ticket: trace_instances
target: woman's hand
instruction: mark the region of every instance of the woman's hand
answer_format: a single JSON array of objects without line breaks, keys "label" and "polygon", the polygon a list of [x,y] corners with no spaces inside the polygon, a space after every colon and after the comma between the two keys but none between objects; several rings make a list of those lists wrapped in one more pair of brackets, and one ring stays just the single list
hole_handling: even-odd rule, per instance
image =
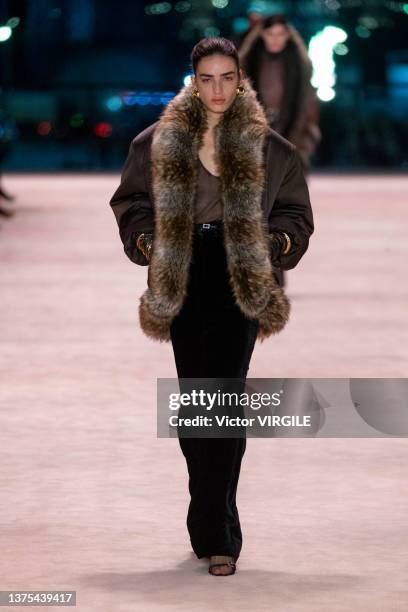
[{"label": "woman's hand", "polygon": [[136,245],[146,258],[149,263],[150,261],[151,250],[153,243],[153,233],[143,233],[139,235],[136,241]]},{"label": "woman's hand", "polygon": [[292,245],[292,241],[289,235],[285,232],[275,231],[269,235],[271,250],[271,257],[272,263],[278,267],[280,266],[280,259],[281,255],[286,255],[290,250]]}]

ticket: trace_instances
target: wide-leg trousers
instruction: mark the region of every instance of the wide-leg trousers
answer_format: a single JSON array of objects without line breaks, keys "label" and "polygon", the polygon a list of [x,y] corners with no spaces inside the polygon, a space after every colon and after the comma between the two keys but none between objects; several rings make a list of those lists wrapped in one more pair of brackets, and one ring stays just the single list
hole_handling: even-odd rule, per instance
[{"label": "wide-leg trousers", "polygon": [[[208,224],[196,224],[194,229],[192,258],[189,272],[188,293],[182,308],[172,323],[170,331],[178,378],[214,378],[225,377],[239,379],[239,385],[244,392],[246,378],[259,326],[258,321],[245,317],[235,302],[229,280],[223,234],[222,220]],[[187,526],[193,550],[198,558],[214,555],[227,555],[238,558],[242,547],[242,533],[236,501],[236,496],[241,463],[246,447],[246,435],[238,437],[202,437],[198,438],[178,437],[180,446],[187,463],[190,500],[187,517]]]}]

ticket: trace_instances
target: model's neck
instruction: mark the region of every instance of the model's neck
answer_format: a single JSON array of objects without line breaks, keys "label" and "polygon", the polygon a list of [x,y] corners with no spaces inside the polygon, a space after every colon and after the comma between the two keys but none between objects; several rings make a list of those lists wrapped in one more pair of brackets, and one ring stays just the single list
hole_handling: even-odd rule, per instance
[{"label": "model's neck", "polygon": [[223,116],[223,113],[214,113],[210,111],[207,110],[207,120],[208,130],[212,131],[216,125],[220,122]]}]

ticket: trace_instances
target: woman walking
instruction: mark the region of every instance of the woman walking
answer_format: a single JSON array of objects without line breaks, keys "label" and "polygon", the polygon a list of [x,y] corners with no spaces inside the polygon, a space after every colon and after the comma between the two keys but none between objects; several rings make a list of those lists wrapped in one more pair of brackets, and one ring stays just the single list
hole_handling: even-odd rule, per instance
[{"label": "woman walking", "polygon": [[310,172],[311,159],[321,139],[321,134],[319,125],[320,115],[319,103],[315,88],[310,84],[313,68],[306,46],[299,32],[289,23],[283,15],[277,14],[268,17],[252,28],[241,44],[238,52],[241,65],[254,88],[265,111],[269,126],[296,146],[302,161],[304,172]]},{"label": "woman walking", "polygon": [[[316,92],[310,81],[312,76],[312,63],[308,55],[306,46],[299,32],[289,23],[283,15],[274,14],[256,24],[242,41],[238,51],[241,65],[255,90],[264,109],[270,127],[295,145],[302,161],[305,177],[309,173],[311,166],[311,159],[321,139],[319,123],[320,108]],[[286,287],[286,276],[282,269],[277,272],[279,284]]]},{"label": "woman walking", "polygon": [[[308,190],[296,148],[268,127],[265,115],[248,80],[243,77],[236,49],[226,38],[203,38],[193,49],[191,57],[194,74],[191,83],[183,87],[163,111],[158,121],[133,138],[118,188],[110,201],[126,254],[135,263],[148,266],[148,287],[139,300],[139,318],[142,330],[148,337],[161,342],[171,342],[179,379],[204,378],[229,378],[237,381],[237,388],[243,389],[255,343],[281,331],[289,319],[290,303],[274,276],[274,265],[289,269],[295,266],[306,251],[314,226]],[[234,574],[242,545],[242,534],[236,502],[237,485],[246,442],[245,436],[226,438],[191,438],[178,436],[188,469],[190,500],[187,517],[187,526],[192,547],[197,557],[209,559],[209,572],[214,575]]]}]

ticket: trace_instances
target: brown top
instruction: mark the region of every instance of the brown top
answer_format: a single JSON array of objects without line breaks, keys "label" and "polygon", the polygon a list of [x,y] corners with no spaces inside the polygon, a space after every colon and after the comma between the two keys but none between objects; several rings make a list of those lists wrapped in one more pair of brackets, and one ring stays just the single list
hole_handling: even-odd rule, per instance
[{"label": "brown top", "polygon": [[199,158],[199,166],[197,192],[194,213],[194,223],[203,223],[218,220],[222,220],[223,216],[223,209],[221,200],[219,194],[219,178],[208,171],[204,166]]},{"label": "brown top", "polygon": [[[288,255],[282,257],[282,269],[289,270],[296,266],[308,248],[309,238],[314,230],[314,222],[308,187],[303,173],[301,157],[296,148],[288,141],[281,138],[275,131],[271,130],[266,134],[264,149],[266,155],[266,185],[262,192],[261,202],[262,212],[268,223],[269,231],[282,230],[294,238],[295,246]],[[170,190],[165,196],[166,205],[157,209],[155,213],[153,189],[155,184],[148,160],[151,155],[152,141],[157,122],[149,126],[132,141],[126,164],[123,169],[120,183],[109,202],[117,222],[120,239],[123,243],[126,255],[135,263],[142,266],[148,266],[146,258],[136,246],[134,239],[134,233],[153,231],[157,220],[155,214],[159,214],[171,223],[173,211],[165,211],[171,204],[170,196],[175,197],[171,179],[160,179],[159,189]],[[195,187],[188,176],[181,190],[183,198],[188,189]],[[177,177],[177,191],[183,176],[183,168],[179,167]],[[280,207],[275,207],[275,201],[280,201]],[[192,146],[188,154],[194,155]],[[246,118],[244,128],[248,125]]]},{"label": "brown top", "polygon": [[283,95],[283,62],[280,54],[269,53],[265,50],[263,50],[260,63],[258,80],[259,86],[258,84],[260,98],[264,106],[279,111]]}]

